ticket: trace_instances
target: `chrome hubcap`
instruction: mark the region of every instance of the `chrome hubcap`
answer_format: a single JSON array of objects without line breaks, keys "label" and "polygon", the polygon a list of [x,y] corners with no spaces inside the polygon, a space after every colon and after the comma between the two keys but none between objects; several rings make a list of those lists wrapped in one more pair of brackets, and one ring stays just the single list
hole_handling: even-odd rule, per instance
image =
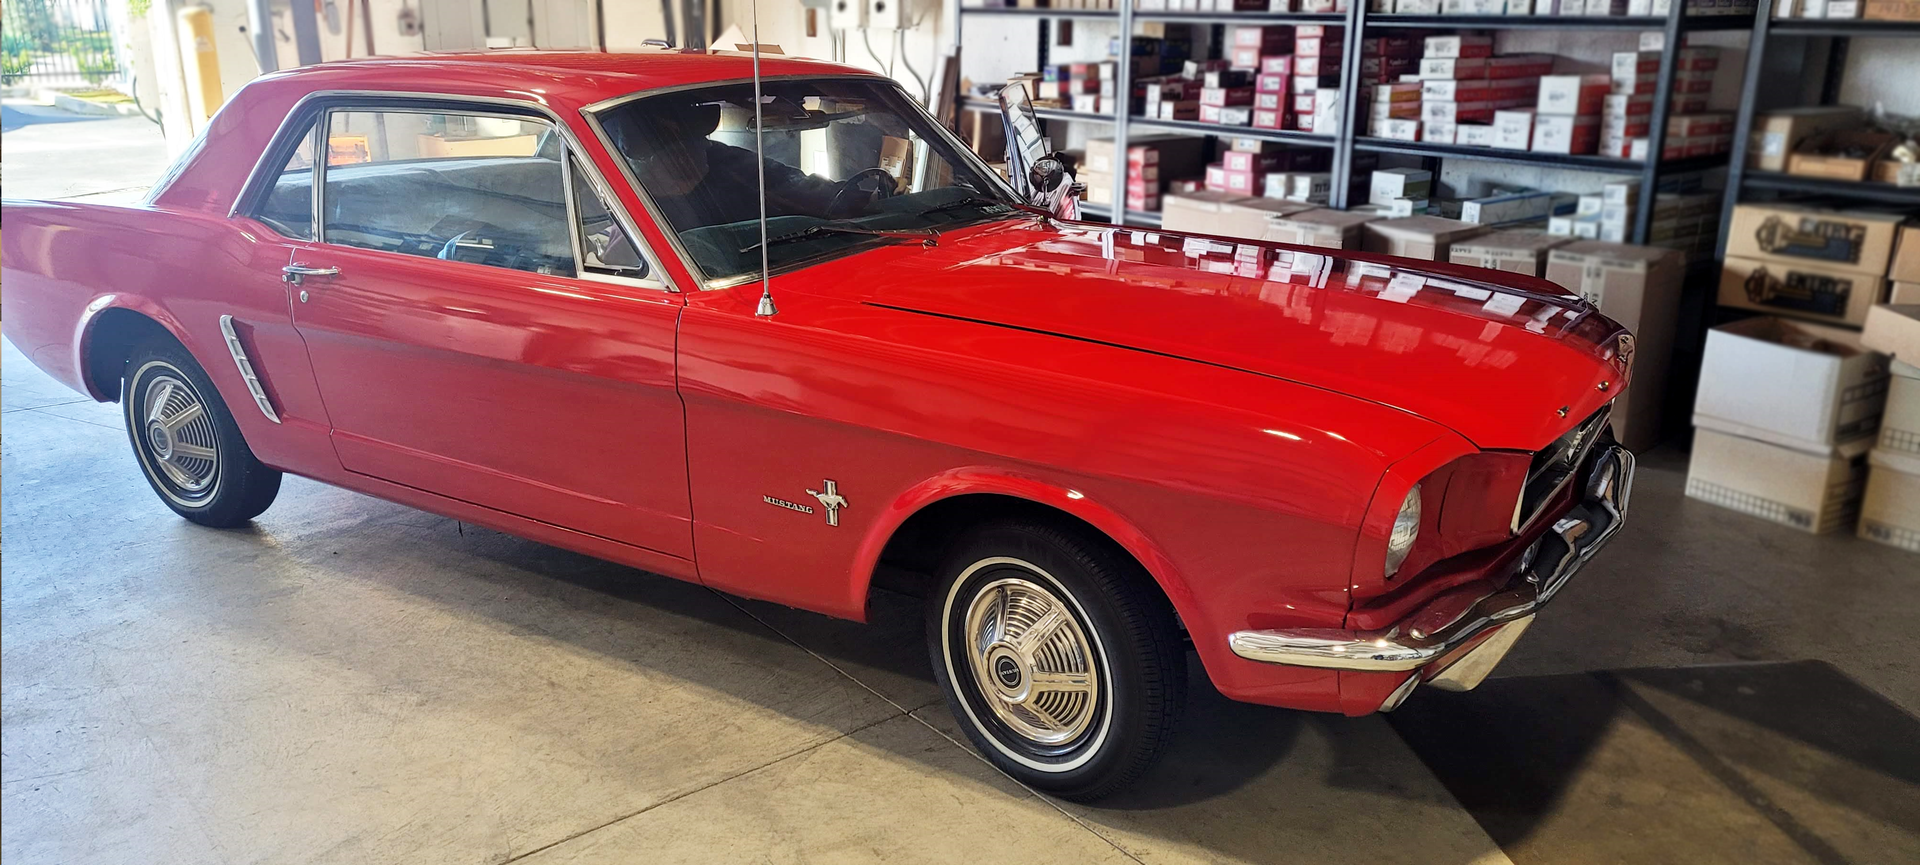
[{"label": "chrome hubcap", "polygon": [[211,419],[196,392],[184,381],[172,375],[163,373],[155,376],[146,390],[141,412],[145,420],[143,436],[155,467],[174,487],[189,495],[205,492],[213,483],[217,469],[217,440]]},{"label": "chrome hubcap", "polygon": [[1041,745],[1057,745],[1072,741],[1088,729],[1097,711],[1100,684],[1089,639],[1061,599],[1034,581],[1006,577],[987,584],[974,597],[966,613],[967,663],[988,708],[997,718],[1021,736]]}]

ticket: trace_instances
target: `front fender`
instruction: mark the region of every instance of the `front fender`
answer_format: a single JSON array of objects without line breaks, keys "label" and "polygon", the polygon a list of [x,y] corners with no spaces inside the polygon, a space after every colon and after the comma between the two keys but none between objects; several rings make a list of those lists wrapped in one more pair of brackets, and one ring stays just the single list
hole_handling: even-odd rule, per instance
[{"label": "front fender", "polygon": [[924,480],[897,495],[874,522],[857,549],[853,569],[856,579],[854,598],[866,598],[885,545],[912,516],[941,501],[967,495],[990,494],[1020,499],[1060,510],[1093,526],[1132,555],[1160,586],[1185,621],[1196,614],[1191,586],[1177,565],[1144,531],[1103,503],[1078,490],[1028,474],[987,466],[969,466],[951,469]]}]

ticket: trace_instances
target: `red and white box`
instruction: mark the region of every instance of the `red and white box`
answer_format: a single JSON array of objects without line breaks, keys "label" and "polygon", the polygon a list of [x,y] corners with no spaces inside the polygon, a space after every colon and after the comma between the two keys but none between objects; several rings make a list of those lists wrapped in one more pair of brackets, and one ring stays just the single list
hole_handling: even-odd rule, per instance
[{"label": "red and white box", "polygon": [[1234,26],[1231,36],[1231,44],[1235,47],[1249,47],[1269,49],[1271,53],[1286,53],[1289,43],[1294,41],[1295,34],[1293,28],[1283,25],[1267,25],[1263,26]]},{"label": "red and white box", "polygon": [[1257,47],[1237,47],[1230,48],[1229,57],[1232,68],[1246,70],[1256,70],[1260,68],[1263,57],[1271,53]]},{"label": "red and white box", "polygon": [[1293,62],[1293,55],[1287,54],[1276,54],[1262,57],[1258,68],[1261,74],[1272,74],[1276,73],[1291,74]]},{"label": "red and white box", "polygon": [[1537,152],[1576,155],[1592,154],[1597,150],[1600,130],[1599,118],[1592,116],[1576,116],[1539,114],[1534,119],[1531,150]]},{"label": "red and white box", "polygon": [[1252,104],[1255,91],[1253,87],[1234,87],[1230,88],[1202,88],[1199,95],[1199,102],[1202,107],[1214,107],[1248,105]]},{"label": "red and white box", "polygon": [[1657,73],[1662,52],[1652,51],[1615,52],[1611,57],[1610,76],[1614,80],[1630,79],[1642,74]]},{"label": "red and white box", "polygon": [[1268,92],[1256,92],[1252,106],[1255,110],[1284,110],[1289,99],[1288,95],[1284,93]]},{"label": "red and white box", "polygon": [[1438,122],[1454,124],[1465,122],[1492,122],[1496,109],[1492,102],[1470,102],[1426,101],[1422,103],[1419,115],[1423,122],[1432,123]]},{"label": "red and white box", "polygon": [[1426,83],[1455,83],[1451,81],[1407,82],[1377,84],[1371,87],[1371,100],[1375,102],[1421,102],[1424,96]]},{"label": "red and white box", "polygon": [[1420,84],[1420,92],[1422,100],[1454,101],[1466,102],[1489,101],[1493,83],[1486,79],[1433,79],[1423,80]]},{"label": "red and white box", "polygon": [[1603,99],[1601,110],[1603,115],[1611,117],[1644,117],[1650,115],[1653,105],[1653,98],[1651,94],[1610,94]]},{"label": "red and white box", "polygon": [[1391,103],[1374,102],[1368,105],[1368,117],[1372,120],[1381,120],[1397,118],[1410,119],[1422,119],[1424,108],[1423,103],[1411,102]]},{"label": "red and white box", "polygon": [[1251,127],[1272,130],[1280,130],[1284,129],[1285,120],[1287,116],[1287,112],[1276,110],[1256,109],[1252,113]]},{"label": "red and white box", "polygon": [[1483,79],[1488,77],[1488,58],[1423,58],[1420,62],[1417,73],[1421,80],[1440,79]]},{"label": "red and white box", "polygon": [[1317,56],[1295,55],[1292,73],[1297,76],[1330,76],[1337,75],[1339,71],[1339,55]]},{"label": "red and white box", "polygon": [[1496,128],[1490,124],[1458,124],[1455,131],[1455,144],[1466,146],[1492,147],[1496,138]]},{"label": "red and white box", "polygon": [[1486,78],[1499,80],[1506,79],[1539,77],[1552,73],[1554,61],[1553,55],[1533,54],[1514,54],[1486,58]]},{"label": "red and white box", "polygon": [[1728,113],[1706,113],[1689,115],[1675,115],[1668,118],[1667,136],[1683,138],[1729,134],[1733,131],[1733,115]]},{"label": "red and white box", "polygon": [[1291,77],[1289,73],[1284,72],[1280,73],[1263,73],[1255,78],[1255,89],[1257,93],[1286,93],[1288,89],[1288,83]]},{"label": "red and white box", "polygon": [[1424,41],[1424,58],[1479,58],[1493,56],[1493,37],[1485,35],[1455,34],[1457,35],[1427,36]]},{"label": "red and white box", "polygon": [[1598,115],[1611,86],[1611,77],[1601,74],[1584,75],[1548,75],[1540,78],[1538,97],[1535,107],[1539,114],[1569,116]]},{"label": "red and white box", "polygon": [[1421,132],[1421,139],[1425,142],[1451,144],[1456,143],[1458,125],[1450,122],[1423,122]]},{"label": "red and white box", "polygon": [[1372,123],[1370,127],[1373,136],[1386,139],[1405,141],[1419,141],[1421,124],[1418,120],[1402,119],[1389,119]]}]

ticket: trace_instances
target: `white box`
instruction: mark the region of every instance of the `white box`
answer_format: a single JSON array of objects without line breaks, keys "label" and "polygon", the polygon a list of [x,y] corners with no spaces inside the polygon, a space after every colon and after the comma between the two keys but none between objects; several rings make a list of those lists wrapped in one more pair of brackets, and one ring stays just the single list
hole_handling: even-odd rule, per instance
[{"label": "white box", "polygon": [[1494,115],[1492,148],[1526,150],[1531,147],[1532,126],[1535,112],[1530,109],[1499,110]]},{"label": "white box", "polygon": [[1883,461],[1878,450],[1869,455],[1869,475],[1859,513],[1858,535],[1862,538],[1920,554],[1920,474],[1903,471]]},{"label": "white box", "polygon": [[1455,143],[1459,145],[1472,146],[1493,147],[1496,136],[1494,126],[1486,124],[1457,124]]},{"label": "white box", "polygon": [[1686,496],[1809,532],[1826,533],[1851,524],[1856,519],[1868,468],[1864,448],[1854,447],[1834,454],[1811,454],[1705,428],[1696,429],[1686,488]]},{"label": "white box", "polygon": [[1432,174],[1427,170],[1407,168],[1389,168],[1372,171],[1370,182],[1369,204],[1387,204],[1398,198],[1427,198],[1431,190]]},{"label": "white box", "polygon": [[1876,433],[1883,410],[1888,369],[1885,357],[1862,347],[1856,332],[1760,316],[1709,330],[1694,409],[1694,425],[1818,454],[1831,454],[1836,446],[1869,440]]}]

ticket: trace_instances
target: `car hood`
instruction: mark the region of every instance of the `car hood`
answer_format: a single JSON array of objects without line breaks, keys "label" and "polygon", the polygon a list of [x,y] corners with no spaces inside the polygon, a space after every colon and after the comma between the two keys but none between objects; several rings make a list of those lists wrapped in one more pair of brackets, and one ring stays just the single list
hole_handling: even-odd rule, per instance
[{"label": "car hood", "polygon": [[1445,425],[1482,448],[1540,449],[1624,388],[1632,338],[1584,301],[1541,279],[1479,270],[1407,259],[1127,229],[1099,228],[1033,219],[947,234],[936,248],[892,247],[880,254],[887,280],[870,280],[866,303],[1092,341],[1271,376],[1394,407]]}]

